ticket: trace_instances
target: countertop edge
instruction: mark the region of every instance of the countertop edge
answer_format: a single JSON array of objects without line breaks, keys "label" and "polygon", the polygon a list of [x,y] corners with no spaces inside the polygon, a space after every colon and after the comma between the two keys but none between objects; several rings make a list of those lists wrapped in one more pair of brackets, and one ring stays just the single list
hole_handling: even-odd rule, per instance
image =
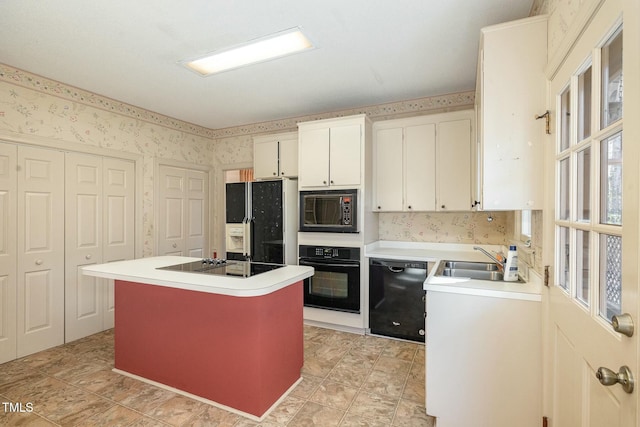
[{"label": "countertop edge", "polygon": [[[86,266],[82,268],[83,274],[90,276],[186,290],[238,297],[257,297],[267,295],[312,276],[314,272],[313,268],[304,266],[290,265],[247,278],[216,276],[193,273],[169,271],[158,272],[156,268],[200,259],[198,258],[167,256],[169,257],[153,257]],[[167,278],[159,277],[160,273]]]}]

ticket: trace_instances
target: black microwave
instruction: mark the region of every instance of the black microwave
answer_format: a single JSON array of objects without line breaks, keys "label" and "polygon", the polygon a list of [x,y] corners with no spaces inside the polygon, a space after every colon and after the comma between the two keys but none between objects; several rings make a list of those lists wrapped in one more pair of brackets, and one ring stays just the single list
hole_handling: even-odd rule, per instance
[{"label": "black microwave", "polygon": [[330,190],[308,191],[300,191],[300,225],[299,230],[302,232],[331,232],[354,233],[358,233],[357,222],[357,189],[351,190]]}]

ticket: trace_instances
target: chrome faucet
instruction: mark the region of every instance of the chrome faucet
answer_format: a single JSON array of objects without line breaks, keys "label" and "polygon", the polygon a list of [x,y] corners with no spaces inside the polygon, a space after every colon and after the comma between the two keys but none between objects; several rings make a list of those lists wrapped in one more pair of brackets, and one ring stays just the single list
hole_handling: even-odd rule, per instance
[{"label": "chrome faucet", "polygon": [[476,250],[480,251],[495,262],[496,262],[498,266],[504,266],[504,262],[503,262],[499,260],[494,256],[486,250],[481,247],[477,246],[474,246],[473,249]]}]

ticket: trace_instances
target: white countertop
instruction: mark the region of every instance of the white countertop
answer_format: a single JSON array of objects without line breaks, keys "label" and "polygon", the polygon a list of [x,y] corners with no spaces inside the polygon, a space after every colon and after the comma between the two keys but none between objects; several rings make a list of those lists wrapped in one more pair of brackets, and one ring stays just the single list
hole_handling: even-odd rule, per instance
[{"label": "white countertop", "polygon": [[173,256],[160,256],[86,266],[82,268],[83,274],[103,278],[127,281],[194,291],[241,297],[251,297],[265,295],[276,291],[313,275],[314,271],[312,267],[290,265],[246,278],[240,277],[203,274],[163,270],[157,270],[157,268],[200,260],[200,258]]},{"label": "white countertop", "polygon": [[488,257],[480,252],[473,250],[473,246],[480,246],[493,253],[502,249],[500,245],[480,245],[462,244],[379,241],[365,246],[365,256],[371,258],[378,258],[417,261],[426,261],[434,264],[424,284],[424,290],[435,292],[443,292],[492,297],[536,301],[541,301],[541,279],[530,269],[529,282],[513,282],[478,280],[468,278],[436,276],[434,274],[441,260],[470,261],[489,261]]}]

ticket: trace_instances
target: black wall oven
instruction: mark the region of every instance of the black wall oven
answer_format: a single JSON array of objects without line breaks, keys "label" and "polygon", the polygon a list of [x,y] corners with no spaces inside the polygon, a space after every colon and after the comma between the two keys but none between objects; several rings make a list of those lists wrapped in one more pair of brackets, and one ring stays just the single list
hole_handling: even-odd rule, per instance
[{"label": "black wall oven", "polygon": [[304,306],[357,313],[360,312],[360,248],[314,246],[300,245],[299,250],[299,265],[310,266],[314,268],[314,275],[304,280]]}]

